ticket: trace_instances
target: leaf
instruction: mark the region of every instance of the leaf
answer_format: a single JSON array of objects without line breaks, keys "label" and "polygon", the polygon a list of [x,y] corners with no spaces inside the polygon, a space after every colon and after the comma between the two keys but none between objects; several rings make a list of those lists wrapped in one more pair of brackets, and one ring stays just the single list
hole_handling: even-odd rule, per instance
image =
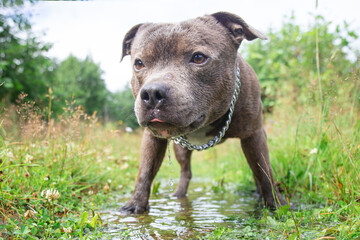
[{"label": "leaf", "polygon": [[347,33],[349,34],[348,35],[356,39],[358,38],[358,35],[354,32],[356,31],[351,31]]},{"label": "leaf", "polygon": [[88,212],[86,211],[82,213],[79,218],[78,224],[81,229],[86,223],[88,218]]},{"label": "leaf", "polygon": [[277,227],[279,224],[277,221],[270,216],[267,216],[267,220],[268,224],[270,224],[271,227]]},{"label": "leaf", "polygon": [[299,234],[294,234],[290,236],[289,236],[288,240],[293,240],[297,239],[298,235]]},{"label": "leaf", "polygon": [[90,223],[90,225],[92,228],[96,228],[98,217],[97,213],[92,219]]},{"label": "leaf", "polygon": [[290,206],[288,205],[284,205],[286,206],[281,206],[280,208],[276,210],[276,212],[279,216],[286,215],[288,212],[290,208]]},{"label": "leaf", "polygon": [[293,219],[289,218],[290,219],[286,220],[285,225],[289,227],[292,227],[296,225]]}]

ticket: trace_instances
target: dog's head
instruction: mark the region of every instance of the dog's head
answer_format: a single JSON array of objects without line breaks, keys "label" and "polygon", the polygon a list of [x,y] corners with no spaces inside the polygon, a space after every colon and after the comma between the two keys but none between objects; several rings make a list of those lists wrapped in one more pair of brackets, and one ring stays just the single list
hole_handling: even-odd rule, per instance
[{"label": "dog's head", "polygon": [[126,35],[123,41],[123,49],[122,58],[127,55],[131,55],[131,59],[133,66],[132,89],[135,99],[135,111],[139,124],[147,127],[158,137],[167,138],[187,134],[203,127],[217,120],[228,111],[235,87],[235,82],[237,51],[243,39],[252,40],[257,38],[266,39],[264,35],[247,24],[239,17],[230,13],[221,12],[174,24],[160,24],[148,23],[135,25]]}]

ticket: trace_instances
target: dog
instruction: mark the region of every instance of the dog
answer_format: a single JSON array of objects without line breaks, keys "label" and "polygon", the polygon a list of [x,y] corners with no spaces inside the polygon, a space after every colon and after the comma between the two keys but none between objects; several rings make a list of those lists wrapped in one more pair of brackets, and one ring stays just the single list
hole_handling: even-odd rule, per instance
[{"label": "dog", "polygon": [[140,214],[149,210],[149,199],[152,182],[160,167],[166,151],[168,139],[174,139],[174,150],[176,158],[182,168],[179,183],[174,193],[176,197],[185,197],[192,176],[190,162],[192,151],[205,149],[230,138],[239,138],[244,153],[253,173],[258,193],[262,195],[266,206],[274,209],[287,204],[276,187],[270,162],[266,135],[262,123],[262,106],[259,82],[254,71],[237,51],[243,40],[266,39],[265,35],[249,25],[239,16],[226,12],[219,12],[174,24],[145,23],[136,25],[128,31],[123,40],[122,60],[126,55],[131,55],[133,74],[131,81],[132,90],[135,98],[135,112],[138,122],[144,129],[141,147],[141,160],[135,189],[130,199],[120,210],[126,214]]}]

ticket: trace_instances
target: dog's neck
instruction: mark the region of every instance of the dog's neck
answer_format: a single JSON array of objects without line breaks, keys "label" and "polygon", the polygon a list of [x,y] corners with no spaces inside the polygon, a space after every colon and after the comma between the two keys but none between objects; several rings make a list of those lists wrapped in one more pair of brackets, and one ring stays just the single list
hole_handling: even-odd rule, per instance
[{"label": "dog's neck", "polygon": [[[235,83],[235,88],[230,107],[226,114],[217,120],[216,120],[211,124],[217,125],[216,123],[217,121],[224,122],[223,126],[217,135],[206,143],[201,145],[198,145],[190,143],[186,137],[182,136],[176,137],[171,138],[173,139],[175,143],[180,145],[184,148],[188,148],[190,150],[197,150],[199,151],[207,149],[212,147],[221,142],[223,137],[224,137],[226,132],[228,129],[231,122],[232,116],[234,111],[235,105],[237,101],[240,90],[241,83],[240,80],[240,68],[238,67],[236,68]],[[224,116],[228,116],[225,119]]]}]

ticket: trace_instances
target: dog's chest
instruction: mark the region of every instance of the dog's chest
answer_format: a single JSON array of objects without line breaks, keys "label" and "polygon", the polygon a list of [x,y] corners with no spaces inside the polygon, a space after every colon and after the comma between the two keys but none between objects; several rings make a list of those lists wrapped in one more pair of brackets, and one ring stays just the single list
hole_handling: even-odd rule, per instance
[{"label": "dog's chest", "polygon": [[196,131],[186,135],[186,137],[190,143],[197,145],[201,145],[207,143],[214,138],[214,136],[209,134],[214,128],[210,126],[206,126],[206,127],[200,129]]}]

